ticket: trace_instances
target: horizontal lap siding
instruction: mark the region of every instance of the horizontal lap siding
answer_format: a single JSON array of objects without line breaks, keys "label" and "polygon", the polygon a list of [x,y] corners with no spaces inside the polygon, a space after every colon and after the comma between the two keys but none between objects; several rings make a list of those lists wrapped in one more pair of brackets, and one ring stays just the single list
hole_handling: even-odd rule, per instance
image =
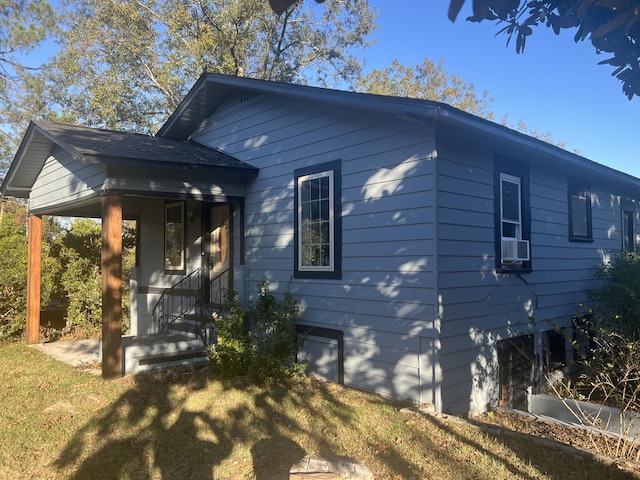
[{"label": "horizontal lap siding", "polygon": [[440,366],[442,379],[441,408],[446,412],[464,413],[472,409],[470,398],[472,389],[470,368],[475,362],[481,342],[473,333],[482,326],[483,318],[489,316],[490,310],[487,300],[495,291],[494,261],[493,194],[493,172],[482,152],[471,151],[450,155],[439,145],[438,172],[438,225],[437,229],[438,271],[437,285],[440,302]]},{"label": "horizontal lap siding", "polygon": [[619,203],[616,196],[599,190],[593,181],[593,243],[569,242],[568,235],[567,175],[542,169],[533,163],[530,167],[531,239],[532,272],[516,275],[495,274],[493,162],[493,152],[480,150],[450,150],[439,148],[438,171],[438,292],[441,297],[441,364],[443,379],[443,403],[446,409],[461,412],[482,408],[486,402],[496,399],[497,367],[492,360],[495,354],[493,347],[498,339],[552,328],[556,325],[568,325],[572,316],[580,311],[580,304],[586,300],[585,290],[596,286],[595,269],[611,249],[619,249],[621,244]]},{"label": "horizontal lap siding", "polygon": [[434,147],[431,127],[323,104],[299,103],[281,99],[260,98],[214,116],[196,137],[197,141],[216,147],[259,168],[261,174],[248,186],[245,207],[246,229],[246,273],[249,292],[255,296],[255,286],[265,275],[277,291],[284,289],[293,275],[294,170],[332,160],[342,160],[342,280],[293,280],[291,286],[301,303],[302,322],[345,332],[345,383],[394,396],[419,400],[419,364],[420,336],[433,337],[434,297],[434,228],[432,151]]},{"label": "horizontal lap siding", "polygon": [[[185,277],[201,267],[202,258],[201,254],[202,248],[201,244],[202,230],[200,221],[185,221],[186,234],[185,245],[186,273],[166,273],[164,269],[164,212],[165,200],[157,198],[146,198],[139,203],[138,221],[139,243],[145,247],[139,250],[139,288],[145,289],[151,287],[152,291],[147,294],[141,294],[138,307],[138,334],[157,333],[157,327],[153,314],[153,309],[161,296],[160,290],[171,287]],[[200,207],[200,202],[190,201],[186,203],[187,211],[197,211]]]},{"label": "horizontal lap siding", "polygon": [[42,170],[35,182],[30,195],[30,208],[35,211],[41,209],[98,196],[106,179],[106,167],[102,165],[81,163],[73,160],[68,153],[58,150],[55,155],[46,160]]}]

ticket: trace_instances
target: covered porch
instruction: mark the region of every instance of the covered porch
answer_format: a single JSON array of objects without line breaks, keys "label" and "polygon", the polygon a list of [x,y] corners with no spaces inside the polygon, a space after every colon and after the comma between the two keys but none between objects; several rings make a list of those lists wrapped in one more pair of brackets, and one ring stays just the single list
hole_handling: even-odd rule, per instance
[{"label": "covered porch", "polygon": [[[28,345],[40,342],[40,289],[43,215],[96,218],[101,220],[102,241],[101,260],[102,290],[102,377],[107,378],[121,377],[128,370],[123,357],[122,319],[122,226],[124,220],[136,220],[138,253],[132,300],[132,328],[135,315],[134,337],[146,337],[162,333],[161,321],[154,320],[157,305],[167,290],[197,273],[202,280],[197,289],[199,294],[206,290],[207,303],[211,303],[215,291],[233,287],[234,265],[242,264],[244,184],[257,176],[258,169],[221,152],[193,142],[44,122],[31,122],[0,189],[3,195],[29,199],[28,285],[26,338]],[[125,338],[125,346],[141,342],[142,338]],[[164,318],[177,318],[174,306],[170,312],[163,311]]]}]

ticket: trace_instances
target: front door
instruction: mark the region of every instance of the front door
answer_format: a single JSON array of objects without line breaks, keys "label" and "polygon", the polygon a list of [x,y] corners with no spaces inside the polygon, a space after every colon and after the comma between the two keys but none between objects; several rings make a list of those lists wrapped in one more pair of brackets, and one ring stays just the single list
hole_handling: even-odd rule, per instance
[{"label": "front door", "polygon": [[232,263],[231,211],[229,204],[215,204],[209,208],[209,231],[208,248],[205,252],[206,262],[205,267],[208,279],[208,291],[209,303],[220,308],[233,288],[232,283],[233,274],[231,269]]}]

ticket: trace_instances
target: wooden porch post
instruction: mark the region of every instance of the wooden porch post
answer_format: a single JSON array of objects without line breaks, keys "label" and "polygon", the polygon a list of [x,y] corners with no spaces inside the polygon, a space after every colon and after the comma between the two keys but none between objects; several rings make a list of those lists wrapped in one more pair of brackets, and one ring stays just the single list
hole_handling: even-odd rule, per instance
[{"label": "wooden porch post", "polygon": [[27,277],[26,327],[26,340],[27,344],[35,344],[39,343],[40,316],[41,274],[42,234],[42,218],[31,214],[28,218],[28,254]]},{"label": "wooden porch post", "polygon": [[123,373],[122,364],[122,341],[121,336],[122,318],[122,198],[117,195],[106,195],[101,198],[102,222],[102,243],[101,258],[102,280],[102,375],[105,379],[121,377]]}]

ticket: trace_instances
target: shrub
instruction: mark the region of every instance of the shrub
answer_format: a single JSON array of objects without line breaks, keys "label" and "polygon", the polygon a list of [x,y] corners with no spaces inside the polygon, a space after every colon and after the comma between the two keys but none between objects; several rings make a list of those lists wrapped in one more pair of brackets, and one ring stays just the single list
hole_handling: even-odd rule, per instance
[{"label": "shrub", "polygon": [[624,251],[617,253],[611,262],[600,267],[597,272],[597,276],[607,282],[599,289],[588,291],[590,299],[595,302],[593,312],[600,328],[604,331],[614,332],[632,341],[640,340],[640,256],[637,252]]},{"label": "shrub", "polygon": [[599,267],[596,275],[606,282],[601,288],[589,291],[589,297],[594,303],[590,313],[590,319],[580,329],[582,339],[588,342],[588,347],[577,345],[577,349],[587,353],[581,363],[584,368],[574,386],[576,395],[580,398],[616,407],[625,410],[638,410],[640,406],[638,395],[640,394],[640,254],[624,251],[618,253],[610,263]]},{"label": "shrub", "polygon": [[77,330],[82,330],[85,337],[97,337],[101,336],[102,320],[102,298],[100,269],[89,258],[80,257],[74,250],[68,250],[66,257],[66,267],[62,275],[62,284],[68,296],[68,301],[66,329],[70,331]]},{"label": "shrub", "polygon": [[640,341],[630,339],[617,333],[605,331],[598,337],[593,340],[593,346],[590,357],[583,361],[585,368],[577,380],[575,386],[580,398],[586,400],[619,408],[624,411],[629,410],[639,410],[640,404]]},{"label": "shrub", "polygon": [[[26,321],[27,275],[28,240],[27,231],[27,206],[14,200],[0,199],[0,340],[13,340],[23,337]],[[45,306],[49,299],[55,282],[54,277],[57,271],[57,266],[50,254],[48,239],[55,225],[50,217],[44,217],[42,223],[44,241],[42,245],[41,304]]]},{"label": "shrub", "polygon": [[0,202],[0,254],[0,339],[6,339],[18,337],[22,335],[26,321],[25,308],[27,293],[26,287],[27,249],[26,209],[15,202]]},{"label": "shrub", "polygon": [[237,295],[233,295],[226,306],[227,314],[218,318],[217,325],[218,343],[210,352],[212,367],[216,373],[229,378],[244,376],[257,383],[290,377],[295,374],[303,372],[304,366],[294,360],[303,339],[296,334],[295,321],[299,311],[297,297],[292,294],[288,286],[279,302],[269,289],[269,282],[265,279],[258,285],[258,298],[246,308],[242,308]]}]

